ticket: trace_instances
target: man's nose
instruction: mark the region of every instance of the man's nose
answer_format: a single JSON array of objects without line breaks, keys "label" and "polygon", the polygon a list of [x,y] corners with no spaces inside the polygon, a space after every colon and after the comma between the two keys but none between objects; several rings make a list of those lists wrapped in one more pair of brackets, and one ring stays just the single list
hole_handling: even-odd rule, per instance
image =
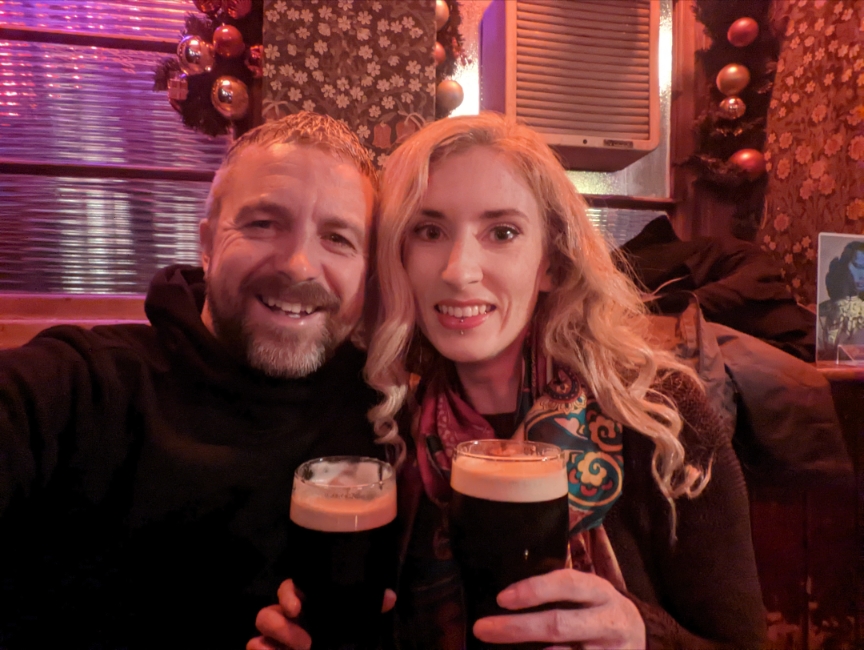
[{"label": "man's nose", "polygon": [[442,274],[442,279],[448,284],[457,289],[482,280],[482,270],[480,265],[479,248],[471,237],[458,238],[454,243],[450,251],[446,266]]},{"label": "man's nose", "polygon": [[293,282],[302,282],[317,279],[320,273],[320,266],[312,238],[308,237],[300,237],[286,250],[279,256],[279,270],[287,274]]}]

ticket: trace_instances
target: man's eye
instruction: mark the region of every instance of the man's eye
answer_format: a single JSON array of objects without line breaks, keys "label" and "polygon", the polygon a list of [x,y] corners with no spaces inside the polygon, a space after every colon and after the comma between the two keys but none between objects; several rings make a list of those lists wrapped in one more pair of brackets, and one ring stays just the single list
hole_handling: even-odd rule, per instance
[{"label": "man's eye", "polygon": [[327,235],[326,234],[325,239],[339,246],[346,247],[346,248],[355,249],[354,244],[350,240],[343,236],[337,233],[331,233]]},{"label": "man's eye", "polygon": [[415,235],[420,239],[426,241],[436,241],[442,238],[443,232],[438,226],[427,224],[416,227],[414,231]]},{"label": "man's eye", "polygon": [[254,229],[270,229],[274,226],[274,222],[271,220],[256,220],[248,223],[247,227]]},{"label": "man's eye", "polygon": [[491,234],[493,241],[500,242],[510,241],[520,234],[518,230],[511,226],[497,226],[492,229]]}]

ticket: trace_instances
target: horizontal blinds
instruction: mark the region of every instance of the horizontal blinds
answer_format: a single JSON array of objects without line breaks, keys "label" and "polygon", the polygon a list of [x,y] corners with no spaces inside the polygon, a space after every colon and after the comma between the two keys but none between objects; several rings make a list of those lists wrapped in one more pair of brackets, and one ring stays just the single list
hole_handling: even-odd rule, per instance
[{"label": "horizontal blinds", "polygon": [[[228,137],[210,138],[185,128],[164,93],[152,91],[154,68],[163,55],[149,52],[7,40],[0,40],[0,160],[8,173],[0,173],[0,291],[76,293],[144,293],[155,270],[171,262],[198,262],[197,225],[209,187],[207,182],[170,180],[170,175],[213,173],[228,146]],[[0,0],[0,24],[89,35],[178,40],[187,14],[196,10],[191,0]],[[113,174],[129,168],[149,169],[154,180],[87,177]],[[39,164],[59,164],[70,167],[42,172],[55,175],[29,176]]]},{"label": "horizontal blinds", "polygon": [[0,178],[0,291],[83,293],[144,293],[157,268],[176,262],[197,264],[199,260],[197,227],[209,187],[209,183],[108,179],[88,179],[33,176],[6,174]]},{"label": "horizontal blinds", "polygon": [[650,140],[650,0],[518,0],[516,4],[516,113],[529,125],[541,131],[587,135],[619,139]]}]

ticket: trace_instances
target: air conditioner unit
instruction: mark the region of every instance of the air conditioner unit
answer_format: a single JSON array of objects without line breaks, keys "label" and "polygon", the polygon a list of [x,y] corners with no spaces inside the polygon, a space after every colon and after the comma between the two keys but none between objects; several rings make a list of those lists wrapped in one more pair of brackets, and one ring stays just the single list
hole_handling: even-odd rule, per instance
[{"label": "air conditioner unit", "polygon": [[543,134],[547,142],[559,153],[569,170],[618,171],[655,149],[660,141],[660,117],[658,72],[659,0],[493,0],[482,18],[480,34],[480,107],[510,115]]}]

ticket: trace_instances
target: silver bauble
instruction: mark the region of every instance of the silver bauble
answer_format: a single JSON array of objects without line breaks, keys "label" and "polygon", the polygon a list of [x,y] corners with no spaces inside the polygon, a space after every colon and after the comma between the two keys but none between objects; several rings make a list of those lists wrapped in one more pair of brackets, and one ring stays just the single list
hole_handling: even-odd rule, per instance
[{"label": "silver bauble", "polygon": [[211,92],[211,102],[220,114],[227,119],[234,120],[242,119],[249,110],[249,94],[248,89],[242,81],[232,76],[221,76],[214,82]]},{"label": "silver bauble", "polygon": [[212,46],[210,44],[196,36],[187,36],[182,39],[178,45],[177,53],[181,69],[188,75],[195,75],[210,71],[213,67],[215,58]]}]

